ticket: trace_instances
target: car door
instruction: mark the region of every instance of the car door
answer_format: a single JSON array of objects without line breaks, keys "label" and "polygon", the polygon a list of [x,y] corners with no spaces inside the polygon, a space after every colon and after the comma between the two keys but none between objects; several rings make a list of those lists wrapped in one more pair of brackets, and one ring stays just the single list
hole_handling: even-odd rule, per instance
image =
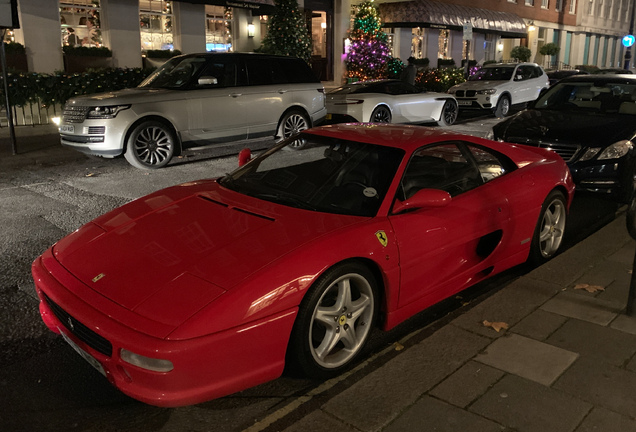
[{"label": "car door", "polygon": [[430,98],[429,100],[416,87],[404,82],[391,82],[386,85],[388,95],[392,99],[393,109],[393,117],[392,121],[395,123],[411,123],[420,122],[430,119],[434,106],[439,103]]},{"label": "car door", "polygon": [[536,99],[543,86],[538,77],[534,66],[530,65],[519,65],[515,74],[515,84],[517,88],[517,96],[513,103],[519,103],[528,102]]},{"label": "car door", "polygon": [[239,102],[239,98],[245,86],[246,78],[237,61],[238,57],[231,55],[214,55],[209,59],[199,75],[193,89],[187,92],[188,103],[189,129],[183,136],[184,141],[201,141],[206,143],[219,141],[247,139],[247,117]]},{"label": "car door", "polygon": [[453,198],[448,205],[436,208],[424,208],[389,216],[399,245],[401,281],[399,308],[426,297],[426,304],[432,304],[460,290],[477,279],[486,276],[496,257],[496,251],[506,231],[509,217],[507,200],[490,181],[506,171],[498,159],[484,149],[478,150],[487,154],[480,156],[481,162],[475,156],[474,146],[470,147],[464,142],[452,141],[425,147],[414,153],[401,182],[400,198],[408,198],[422,188],[446,190]]}]

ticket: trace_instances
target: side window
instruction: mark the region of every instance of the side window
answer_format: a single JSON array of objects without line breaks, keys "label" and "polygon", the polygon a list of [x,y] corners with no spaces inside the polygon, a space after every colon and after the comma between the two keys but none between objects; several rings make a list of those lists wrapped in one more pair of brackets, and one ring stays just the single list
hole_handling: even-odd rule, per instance
[{"label": "side window", "polygon": [[280,63],[274,59],[270,58],[254,57],[248,55],[245,60],[247,69],[249,86],[280,84],[286,83],[287,81],[286,75],[283,70]]},{"label": "side window", "polygon": [[504,159],[500,159],[497,155],[483,148],[470,145],[468,147],[476,162],[479,172],[482,181],[485,183],[504,174],[509,171],[508,167],[513,163]]},{"label": "side window", "polygon": [[474,188],[482,184],[482,178],[465,145],[458,143],[447,143],[443,144],[425,147],[415,152],[406,170],[401,183],[402,198],[408,199],[418,191],[425,188],[440,189],[448,192],[451,196],[455,196]]},{"label": "side window", "polygon": [[237,68],[235,63],[229,59],[213,59],[207,63],[199,77],[200,84],[197,85],[198,88],[215,88],[232,87],[236,86],[237,80]]},{"label": "side window", "polygon": [[541,68],[539,67],[534,67],[534,76],[532,77],[541,77],[543,74],[543,72]]}]

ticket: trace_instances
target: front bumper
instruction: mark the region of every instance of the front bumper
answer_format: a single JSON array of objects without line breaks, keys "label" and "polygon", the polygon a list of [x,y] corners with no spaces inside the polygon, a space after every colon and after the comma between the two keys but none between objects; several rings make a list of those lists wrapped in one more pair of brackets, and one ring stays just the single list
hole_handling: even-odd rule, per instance
[{"label": "front bumper", "polygon": [[599,160],[591,164],[571,164],[569,167],[578,191],[585,191],[595,193],[602,194],[622,203],[628,202],[634,189],[635,180],[634,177],[634,161],[627,158],[620,160],[612,160],[602,164]]},{"label": "front bumper", "polygon": [[[49,250],[33,263],[32,271],[37,293],[40,299],[40,313],[45,324],[55,333],[62,333],[99,364],[108,381],[124,393],[138,400],[152,405],[169,407],[192,404],[227,395],[276,378],[282,374],[289,335],[297,312],[296,308],[225,331],[188,340],[172,340],[156,338],[140,332],[114,318],[111,312],[116,306],[104,298],[98,308],[75,295],[80,292],[88,293],[92,290],[75,278],[60,265]],[[143,356],[168,360],[175,366],[170,372],[155,372],[132,365],[121,359],[120,354],[121,347]]]}]

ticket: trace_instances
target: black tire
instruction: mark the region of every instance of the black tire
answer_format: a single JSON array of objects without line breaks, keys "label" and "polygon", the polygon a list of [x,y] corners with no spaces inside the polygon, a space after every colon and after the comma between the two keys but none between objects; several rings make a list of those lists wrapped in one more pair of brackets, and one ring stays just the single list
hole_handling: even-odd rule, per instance
[{"label": "black tire", "polygon": [[510,97],[506,95],[502,95],[499,99],[496,107],[494,111],[495,116],[499,118],[505,117],[510,113],[511,103]]},{"label": "black tire", "polygon": [[392,117],[391,112],[387,106],[381,105],[383,106],[376,107],[372,113],[370,119],[370,123],[391,123]]},{"label": "black tire", "polygon": [[563,193],[557,190],[552,190],[543,203],[537,224],[535,228],[531,244],[529,260],[532,264],[539,265],[544,263],[551,259],[559,250],[563,242],[567,215],[566,199]]},{"label": "black tire", "polygon": [[166,166],[174,156],[177,143],[176,137],[171,127],[160,121],[145,121],[136,126],[131,132],[128,138],[125,156],[126,160],[133,166],[140,169],[157,169]]},{"label": "black tire", "polygon": [[[310,122],[308,116],[303,112],[299,110],[290,110],[284,114],[280,121],[277,136],[280,140],[284,140],[296,135],[302,131],[308,129],[310,126]],[[286,148],[297,150],[302,149],[305,145],[305,141],[301,139],[291,141]]]},{"label": "black tire", "polygon": [[308,291],[300,306],[298,315],[290,341],[290,357],[291,365],[310,377],[324,379],[333,377],[350,367],[362,351],[368,340],[379,310],[377,282],[372,272],[365,266],[359,263],[351,262],[336,265],[323,274]]},{"label": "black tire", "polygon": [[449,126],[455,123],[458,116],[458,107],[457,102],[449,98],[445,103],[443,107],[441,116],[439,121],[437,122],[439,126]]}]

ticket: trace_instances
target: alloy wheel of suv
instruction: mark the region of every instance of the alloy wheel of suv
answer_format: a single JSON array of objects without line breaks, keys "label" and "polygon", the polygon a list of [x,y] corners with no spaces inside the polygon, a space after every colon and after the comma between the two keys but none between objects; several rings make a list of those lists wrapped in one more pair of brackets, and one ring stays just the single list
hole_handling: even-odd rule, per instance
[{"label": "alloy wheel of suv", "polygon": [[170,128],[163,123],[156,121],[146,121],[136,126],[132,131],[128,139],[125,157],[130,164],[137,168],[144,169],[157,169],[166,166],[170,161],[174,154],[176,140],[174,134]]},{"label": "alloy wheel of suv", "polygon": [[[286,139],[299,133],[309,128],[309,120],[302,112],[294,110],[285,114],[281,121],[278,135],[283,139]],[[298,150],[304,147],[305,143],[303,139],[296,139],[288,144],[288,148]]]},{"label": "alloy wheel of suv", "polygon": [[505,117],[509,114],[510,110],[511,102],[509,97],[507,96],[501,96],[499,99],[494,112],[496,117],[501,118]]}]

